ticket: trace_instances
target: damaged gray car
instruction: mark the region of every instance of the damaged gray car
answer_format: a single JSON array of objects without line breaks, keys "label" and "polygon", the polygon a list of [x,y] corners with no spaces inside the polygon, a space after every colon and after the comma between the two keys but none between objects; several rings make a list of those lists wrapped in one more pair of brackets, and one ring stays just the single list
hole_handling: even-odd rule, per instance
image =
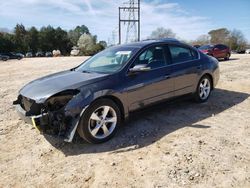
[{"label": "damaged gray car", "polygon": [[27,122],[33,124],[41,133],[58,136],[68,142],[72,141],[76,132],[77,131],[82,138],[91,143],[101,143],[110,139],[116,132],[122,121],[128,118],[130,112],[154,103],[175,97],[190,94],[199,102],[204,102],[208,100],[211,92],[216,85],[219,79],[219,68],[217,60],[202,53],[190,46],[173,39],[166,39],[162,40],[152,40],[112,47],[105,50],[90,58],[85,62],[75,68],[47,76],[36,80],[29,83],[20,90],[16,101],[13,102],[20,116]]}]

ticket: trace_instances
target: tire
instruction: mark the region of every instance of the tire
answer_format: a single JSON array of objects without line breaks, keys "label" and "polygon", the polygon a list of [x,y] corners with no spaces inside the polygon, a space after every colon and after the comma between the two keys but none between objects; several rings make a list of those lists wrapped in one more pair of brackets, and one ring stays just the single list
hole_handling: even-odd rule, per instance
[{"label": "tire", "polygon": [[230,58],[230,54],[228,52],[226,56],[224,59],[225,60],[229,60]]},{"label": "tire", "polygon": [[[206,75],[202,77],[199,82],[197,86],[196,93],[195,91],[194,97],[195,101],[199,103],[202,103],[206,102],[209,98],[211,93],[212,87],[212,82],[209,76]],[[204,85],[205,84],[207,85]]]},{"label": "tire", "polygon": [[[109,140],[114,136],[117,131],[117,130],[121,123],[121,114],[120,110],[116,104],[112,100],[108,99],[99,99],[89,106],[83,114],[80,120],[77,130],[80,136],[81,137],[88,142],[93,144],[97,144],[105,142]],[[108,114],[106,115],[103,114]]]}]

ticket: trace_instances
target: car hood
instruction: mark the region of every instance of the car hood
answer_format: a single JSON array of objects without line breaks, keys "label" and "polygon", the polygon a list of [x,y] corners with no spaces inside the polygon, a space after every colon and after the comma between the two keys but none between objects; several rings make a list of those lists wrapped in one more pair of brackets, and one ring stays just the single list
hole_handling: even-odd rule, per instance
[{"label": "car hood", "polygon": [[65,71],[57,73],[56,73],[33,81],[24,86],[19,92],[21,95],[34,100],[38,102],[39,103],[43,102],[50,97],[60,92],[71,89],[75,89],[106,79],[108,76],[107,74],[89,73],[84,73],[76,71]]}]

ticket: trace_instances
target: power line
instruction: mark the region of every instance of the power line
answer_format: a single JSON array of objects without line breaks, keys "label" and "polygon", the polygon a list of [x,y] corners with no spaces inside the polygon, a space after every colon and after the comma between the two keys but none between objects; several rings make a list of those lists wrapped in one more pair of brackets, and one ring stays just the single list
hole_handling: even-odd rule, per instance
[{"label": "power line", "polygon": [[[126,43],[133,41],[139,41],[140,39],[140,0],[128,0],[130,1],[125,3],[124,2],[125,6],[119,7],[119,44],[123,43],[122,42],[122,39],[125,38]],[[125,37],[123,37],[122,26],[122,22],[126,28],[126,33]]]}]

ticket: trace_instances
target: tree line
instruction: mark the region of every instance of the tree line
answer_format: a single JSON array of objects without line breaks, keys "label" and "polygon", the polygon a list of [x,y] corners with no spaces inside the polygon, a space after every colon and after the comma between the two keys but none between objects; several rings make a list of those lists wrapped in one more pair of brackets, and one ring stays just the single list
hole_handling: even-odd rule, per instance
[{"label": "tree line", "polygon": [[[0,52],[15,52],[24,53],[30,52],[35,53],[39,51],[46,52],[50,52],[54,50],[60,50],[63,55],[69,55],[73,47],[74,48],[79,48],[81,55],[92,55],[100,51],[106,47],[106,42],[104,41],[97,42],[97,36],[91,34],[87,26],[83,25],[75,28],[69,31],[64,30],[59,27],[55,28],[49,25],[50,26],[43,27],[38,30],[35,26],[28,29],[27,30],[23,24],[17,24],[14,29],[13,33],[0,32]],[[91,44],[88,44],[88,48],[85,48],[80,39],[82,35],[82,38],[88,38],[91,42]],[[79,47],[78,44],[82,44]]]},{"label": "tree line", "polygon": [[[14,29],[13,33],[4,32],[0,32],[0,52],[15,52],[24,53],[30,52],[35,53],[39,51],[46,52],[50,52],[54,50],[60,50],[63,55],[69,55],[72,49],[76,49],[79,50],[79,55],[93,55],[97,53],[107,47],[107,43],[105,41],[101,41],[97,42],[97,36],[91,34],[87,26],[84,25],[78,26],[71,30],[67,31],[59,27],[55,28],[49,25],[50,26],[43,27],[38,30],[35,26],[28,29],[27,30],[23,24],[17,24]],[[218,44],[224,44],[228,46],[233,50],[237,51],[244,50],[248,46],[247,41],[244,35],[241,31],[236,29],[232,30],[228,30],[227,28],[222,28],[218,29],[212,30],[205,34],[200,36],[195,40],[185,42],[189,43],[193,45]],[[176,38],[176,34],[170,29],[161,28],[157,28],[148,38],[152,39],[169,38]]]},{"label": "tree line", "polygon": [[[231,50],[239,51],[244,50],[249,46],[248,42],[245,37],[242,31],[236,29],[232,30],[228,30],[227,28],[221,28],[213,30],[210,31],[206,34],[200,36],[195,40],[189,41],[184,41],[193,45],[197,45],[216,44],[224,44],[230,47]],[[174,33],[171,29],[161,28],[157,28],[148,38],[154,39],[167,38],[174,38],[176,37],[176,33]]]}]

